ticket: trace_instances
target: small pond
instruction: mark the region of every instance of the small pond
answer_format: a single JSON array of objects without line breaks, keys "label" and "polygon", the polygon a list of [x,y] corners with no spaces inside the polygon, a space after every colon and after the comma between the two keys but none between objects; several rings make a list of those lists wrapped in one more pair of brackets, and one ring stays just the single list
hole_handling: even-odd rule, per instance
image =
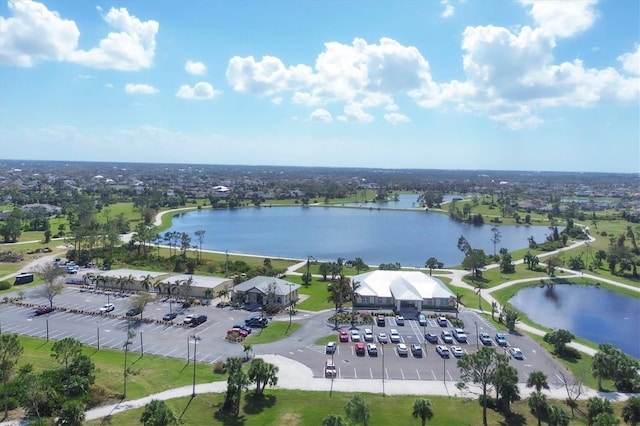
[{"label": "small pond", "polygon": [[529,287],[521,290],[513,297],[509,301],[513,306],[524,313],[533,321],[544,326],[555,329],[565,329],[570,331],[576,336],[597,343],[609,343],[619,348],[624,352],[636,358],[640,358],[640,300],[594,286],[589,286],[565,284],[557,284],[551,287],[543,286]]}]

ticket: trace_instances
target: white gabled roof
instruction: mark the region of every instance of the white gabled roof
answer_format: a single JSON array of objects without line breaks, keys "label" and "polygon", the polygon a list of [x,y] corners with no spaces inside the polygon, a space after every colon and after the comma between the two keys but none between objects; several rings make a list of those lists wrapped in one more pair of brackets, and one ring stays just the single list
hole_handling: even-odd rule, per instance
[{"label": "white gabled roof", "polygon": [[352,277],[352,281],[359,282],[360,286],[355,292],[360,296],[373,296],[387,298],[392,297],[397,300],[417,301],[427,299],[448,299],[455,296],[440,280],[419,271],[383,271],[379,270],[362,274]]}]

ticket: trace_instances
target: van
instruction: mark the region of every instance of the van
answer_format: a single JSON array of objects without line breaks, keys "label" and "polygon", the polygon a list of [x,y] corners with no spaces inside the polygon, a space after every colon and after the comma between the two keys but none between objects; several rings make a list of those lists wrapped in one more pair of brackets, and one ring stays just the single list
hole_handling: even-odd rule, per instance
[{"label": "van", "polygon": [[325,363],[325,367],[324,369],[325,373],[325,377],[330,378],[335,378],[337,375],[337,370],[335,364],[332,359],[327,359]]},{"label": "van", "polygon": [[34,281],[34,274],[30,273],[22,272],[24,273],[19,273],[15,278],[14,285],[17,285],[29,283]]}]

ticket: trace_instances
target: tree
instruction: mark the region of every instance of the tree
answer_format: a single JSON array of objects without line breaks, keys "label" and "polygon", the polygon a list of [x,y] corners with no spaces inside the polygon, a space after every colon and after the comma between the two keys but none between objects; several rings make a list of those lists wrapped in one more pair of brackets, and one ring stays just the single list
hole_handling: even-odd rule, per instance
[{"label": "tree", "polygon": [[131,308],[139,310],[140,314],[140,319],[142,319],[143,312],[147,305],[153,300],[154,296],[149,293],[143,293],[132,299],[129,306]]},{"label": "tree", "polygon": [[328,414],[323,418],[322,422],[322,426],[348,426],[348,424],[340,415],[336,414]]},{"label": "tree", "polygon": [[414,401],[412,413],[413,417],[421,419],[421,425],[424,426],[426,425],[427,420],[431,420],[434,414],[430,400],[423,398],[419,398]]},{"label": "tree", "polygon": [[140,421],[145,426],[164,426],[177,425],[179,422],[175,414],[166,404],[163,400],[154,400],[145,405]]},{"label": "tree", "polygon": [[368,426],[369,423],[370,413],[368,404],[364,398],[360,394],[356,394],[351,400],[349,400],[345,406],[345,411],[349,419],[356,423],[360,423],[364,426]]},{"label": "tree", "polygon": [[85,404],[78,400],[69,400],[64,403],[62,408],[58,414],[58,418],[55,425],[76,426],[82,426],[85,420]]},{"label": "tree", "polygon": [[508,364],[508,360],[503,360],[499,364],[494,373],[492,379],[492,383],[496,390],[496,395],[502,407],[505,414],[510,414],[510,405],[512,402],[520,400],[520,395],[518,385],[518,372],[516,368]]},{"label": "tree", "polygon": [[510,332],[511,332],[515,331],[517,320],[518,322],[519,316],[519,315],[517,311],[512,309],[506,308],[504,310],[505,320],[505,324]]},{"label": "tree", "polygon": [[589,425],[595,424],[595,420],[598,415],[603,414],[613,414],[613,408],[610,401],[606,399],[598,397],[592,397],[587,400],[587,420]]},{"label": "tree", "polygon": [[432,275],[433,269],[441,269],[444,265],[443,263],[439,261],[434,257],[429,257],[425,263],[425,267],[430,269],[429,270],[430,275]]},{"label": "tree", "polygon": [[481,268],[487,265],[487,259],[484,250],[478,249],[472,249],[465,257],[462,262],[462,267],[466,269],[472,270],[474,279],[478,279],[482,277],[482,273]]},{"label": "tree", "polygon": [[204,237],[206,232],[205,230],[198,230],[194,233],[198,239],[199,246],[198,257],[198,261],[200,264],[202,257],[202,246],[204,241]]},{"label": "tree", "polygon": [[8,384],[17,361],[22,354],[24,350],[16,334],[0,334],[0,380],[2,381],[4,397],[4,419],[8,418]]},{"label": "tree", "polygon": [[566,412],[561,406],[557,405],[549,405],[547,411],[547,421],[550,426],[569,426],[569,418]]},{"label": "tree", "polygon": [[564,329],[560,329],[546,334],[543,338],[545,342],[549,343],[554,345],[555,353],[561,355],[565,353],[566,349],[566,345],[572,341],[575,336],[569,331]]},{"label": "tree", "polygon": [[277,375],[278,371],[278,367],[272,364],[264,362],[264,360],[260,358],[256,358],[252,361],[247,374],[249,379],[249,380],[256,383],[256,388],[255,393],[258,395],[262,395],[266,386],[268,385],[273,386],[277,385],[278,379]]},{"label": "tree", "polygon": [[52,263],[38,268],[35,272],[37,276],[44,281],[44,286],[38,291],[38,295],[49,300],[50,306],[53,307],[53,299],[64,291],[64,287],[60,282],[65,270]]},{"label": "tree", "polygon": [[529,397],[528,401],[528,405],[532,414],[537,418],[538,426],[540,426],[543,419],[546,419],[548,405],[547,402],[546,397],[543,393],[536,391]]},{"label": "tree", "polygon": [[67,397],[69,397],[70,375],[70,366],[74,359],[78,358],[82,352],[82,343],[75,339],[68,337],[56,342],[53,346],[52,349],[53,354],[51,356],[64,366],[65,374],[65,393]]},{"label": "tree", "polygon": [[536,392],[541,392],[542,389],[549,389],[548,379],[545,373],[536,369],[535,371],[532,371],[527,380],[526,386],[535,388]]},{"label": "tree", "polygon": [[596,416],[593,422],[593,426],[616,426],[620,424],[620,420],[616,418],[614,414],[606,412],[608,413],[601,413]]},{"label": "tree", "polygon": [[492,235],[491,239],[490,239],[493,244],[493,256],[495,259],[496,255],[496,248],[497,244],[501,242],[501,234],[498,228],[496,227],[492,227],[491,229]]},{"label": "tree", "polygon": [[624,422],[633,426],[637,426],[640,422],[640,396],[633,396],[628,399],[623,408],[622,414]]},{"label": "tree", "polygon": [[239,413],[242,393],[251,382],[242,369],[242,362],[240,358],[234,357],[229,357],[225,363],[225,369],[228,373],[227,388],[223,405],[223,410],[232,414],[237,417]]},{"label": "tree", "polygon": [[358,275],[360,271],[366,270],[370,267],[363,261],[363,259],[359,257],[356,257],[355,259],[347,261],[346,264],[351,267],[355,269],[356,269],[356,275]]},{"label": "tree", "polygon": [[5,219],[3,223],[0,223],[0,233],[3,237],[4,243],[15,243],[18,239],[21,233],[21,220],[22,214],[20,208],[16,207]]},{"label": "tree", "polygon": [[483,282],[480,281],[475,283],[475,290],[478,295],[478,308],[481,309],[482,309],[481,297],[481,290],[487,288],[487,285]]},{"label": "tree", "polygon": [[458,360],[457,364],[461,374],[461,380],[456,386],[460,389],[468,388],[469,382],[481,386],[481,398],[483,409],[483,425],[487,426],[487,392],[492,383],[493,376],[495,371],[501,363],[508,363],[508,358],[504,355],[500,354],[488,347],[483,347],[478,351],[469,355],[464,355]]},{"label": "tree", "polygon": [[548,276],[552,277],[555,276],[555,270],[559,267],[561,267],[563,263],[562,259],[558,256],[551,256],[547,261],[547,270]]}]

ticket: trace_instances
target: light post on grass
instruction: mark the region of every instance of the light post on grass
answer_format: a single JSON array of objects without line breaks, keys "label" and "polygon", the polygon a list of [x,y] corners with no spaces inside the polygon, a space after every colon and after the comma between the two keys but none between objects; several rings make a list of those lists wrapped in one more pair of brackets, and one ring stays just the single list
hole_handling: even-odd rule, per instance
[{"label": "light post on grass", "polygon": [[200,337],[195,335],[191,335],[189,338],[193,340],[194,346],[193,368],[193,386],[192,397],[196,396],[195,388],[196,380],[196,351],[198,342],[202,339]]},{"label": "light post on grass", "polygon": [[380,342],[382,357],[382,392],[383,398],[385,395],[385,373],[384,354],[384,348],[385,344],[382,342]]},{"label": "light post on grass", "polygon": [[475,325],[476,335],[476,347],[477,351],[479,349],[479,345],[478,340],[479,340],[478,327],[477,321],[474,321]]}]

